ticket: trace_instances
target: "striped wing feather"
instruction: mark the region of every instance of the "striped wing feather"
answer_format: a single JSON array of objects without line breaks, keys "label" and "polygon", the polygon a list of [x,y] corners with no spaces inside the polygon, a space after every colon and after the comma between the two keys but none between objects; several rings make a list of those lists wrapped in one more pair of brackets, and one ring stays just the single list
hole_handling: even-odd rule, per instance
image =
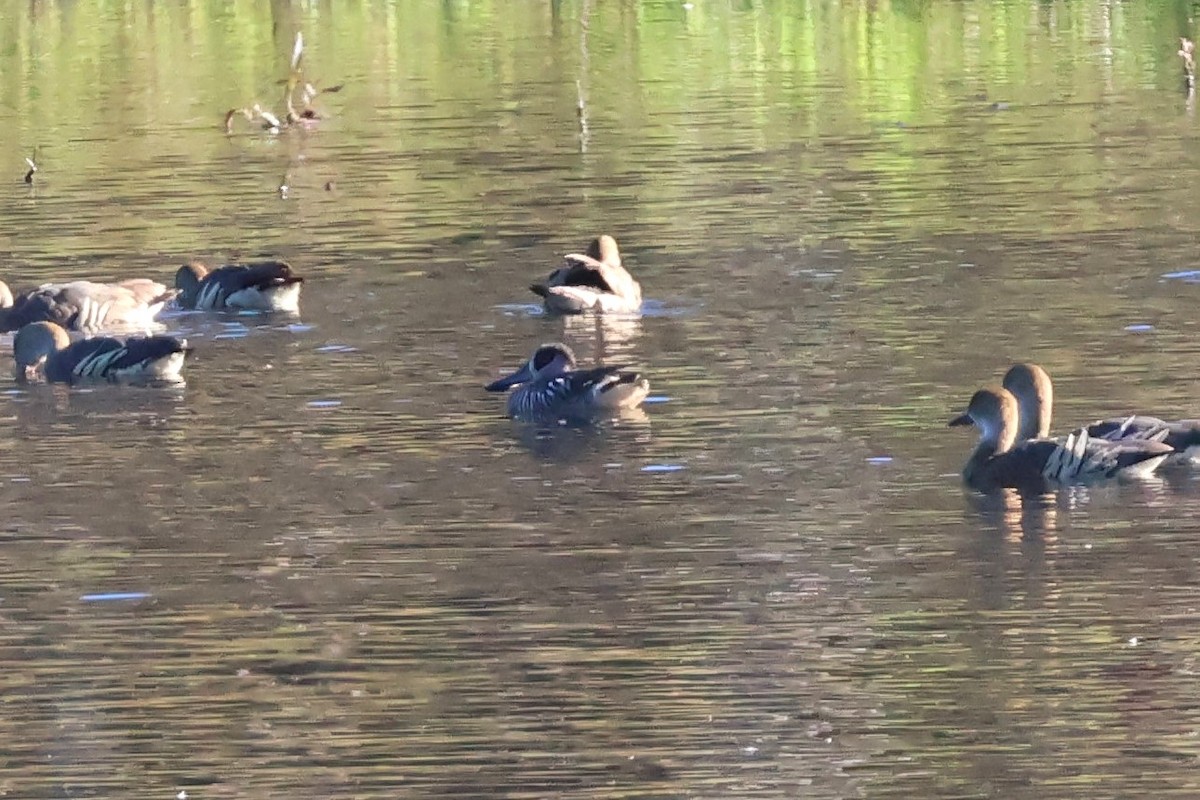
[{"label": "striped wing feather", "polygon": [[1084,483],[1122,476],[1143,477],[1155,469],[1173,450],[1163,443],[1151,441],[1112,442],[1091,437],[1081,430],[1060,440],[1042,439],[1026,441],[1006,452],[989,459],[982,473],[970,479],[985,487],[998,486],[1046,490],[1056,483]]},{"label": "striped wing feather", "polygon": [[174,354],[187,351],[184,344],[175,338],[166,336],[133,337],[124,342],[113,338],[98,338],[75,342],[52,357],[47,365],[47,376],[50,380],[71,382],[82,379],[115,379],[120,376],[131,377],[148,370],[151,364]]},{"label": "striped wing feather", "polygon": [[564,382],[568,396],[581,396],[589,394],[599,394],[604,392],[619,379],[619,374],[626,366],[604,366],[583,370],[574,371],[554,380]]},{"label": "striped wing feather", "polygon": [[225,305],[231,296],[249,290],[256,290],[262,292],[275,288],[303,282],[303,278],[295,274],[286,262],[265,262],[260,264],[223,266],[210,273],[204,278],[196,305],[201,308],[219,308]]},{"label": "striped wing feather", "polygon": [[1092,436],[1114,441],[1143,440],[1164,442],[1180,453],[1200,445],[1200,420],[1189,420],[1167,421],[1151,416],[1135,415],[1124,418],[1117,418],[1100,421],[1088,426],[1088,433]]},{"label": "striped wing feather", "polygon": [[[7,319],[8,329],[15,330],[32,322],[49,321],[68,329],[84,330],[129,322],[146,322],[152,318],[174,293],[166,292],[153,296],[153,290],[164,288],[158,283],[136,279],[125,283],[137,283],[137,289],[123,284],[113,285],[79,281],[63,284],[47,284],[17,297]],[[144,302],[143,296],[151,299]]]},{"label": "striped wing feather", "polygon": [[1120,473],[1137,471],[1138,465],[1145,464],[1146,469],[1150,469],[1173,451],[1170,447],[1159,442],[1148,440],[1110,441],[1089,436],[1086,430],[1081,429],[1060,440],[1034,440],[1022,444],[1000,457],[1015,465],[1024,462],[1026,469],[1034,469],[1047,480],[1064,483],[1114,478]]}]

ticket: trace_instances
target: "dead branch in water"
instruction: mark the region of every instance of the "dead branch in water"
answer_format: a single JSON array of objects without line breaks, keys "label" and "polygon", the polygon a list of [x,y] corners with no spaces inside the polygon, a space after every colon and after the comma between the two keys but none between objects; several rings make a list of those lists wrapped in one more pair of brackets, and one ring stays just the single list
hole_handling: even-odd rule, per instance
[{"label": "dead branch in water", "polygon": [[[341,84],[318,89],[314,82],[304,80],[302,66],[304,51],[303,33],[297,32],[289,64],[289,75],[277,83],[284,85],[283,101],[285,113],[282,119],[257,102],[248,108],[233,108],[226,113],[224,127],[227,134],[232,134],[234,121],[238,115],[244,116],[250,122],[259,121],[265,131],[276,133],[289,126],[307,120],[317,120],[322,116],[312,103],[318,95],[339,92],[345,84]],[[295,103],[297,91],[300,96],[300,108]]]},{"label": "dead branch in water", "polygon": [[1195,71],[1195,43],[1191,40],[1185,37],[1180,37],[1180,48],[1177,54],[1182,58],[1185,81],[1185,87],[1190,97],[1194,94],[1196,82]]}]

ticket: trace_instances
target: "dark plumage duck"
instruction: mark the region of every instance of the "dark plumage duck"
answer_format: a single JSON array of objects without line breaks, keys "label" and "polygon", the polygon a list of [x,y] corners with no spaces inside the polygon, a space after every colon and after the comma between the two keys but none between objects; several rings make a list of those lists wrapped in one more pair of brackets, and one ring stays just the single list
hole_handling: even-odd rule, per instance
[{"label": "dark plumage duck", "polygon": [[13,331],[33,322],[50,321],[68,329],[91,333],[107,330],[153,327],[155,318],[177,293],[160,283],[146,279],[130,279],[114,283],[101,283],[78,281],[60,284],[46,284],[14,295],[4,283],[0,282],[0,331]]},{"label": "dark plumage duck", "polygon": [[526,364],[514,373],[486,385],[486,390],[496,392],[504,391],[513,386],[520,387],[508,397],[507,412],[511,417],[522,419],[586,419],[635,407],[641,404],[649,392],[649,383],[637,373],[622,371],[623,367],[607,366],[577,371],[573,352],[563,344],[546,344],[537,348]]},{"label": "dark plumage duck", "polygon": [[530,288],[536,294],[544,298],[544,306],[548,312],[567,314],[589,311],[637,313],[642,306],[642,295],[640,286],[623,266],[615,238],[603,234],[592,242],[586,254],[569,254],[564,257],[565,265],[553,271],[545,281],[533,284]]},{"label": "dark plumage duck", "polygon": [[188,349],[186,341],[167,336],[134,337],[123,341],[109,337],[78,340],[72,343],[68,334],[61,326],[51,322],[36,322],[22,327],[14,338],[15,377],[20,383],[40,376],[49,382],[74,383],[89,381],[102,381],[127,383],[160,381],[177,382],[182,380],[180,375]]},{"label": "dark plumage duck", "polygon": [[[1175,450],[1172,459],[1195,460],[1200,456],[1200,420],[1182,420],[1166,421],[1156,417],[1143,415],[1133,415],[1096,421],[1086,426],[1086,431],[1091,437],[1115,441],[1132,440],[1151,440],[1164,442]],[[1003,378],[1003,384],[1014,396],[1018,403],[1020,421],[1018,439],[1047,437],[1051,426],[1053,403],[1053,386],[1048,373],[1037,364],[1021,363],[1011,367]]]},{"label": "dark plumage duck", "polygon": [[298,313],[300,290],[304,279],[294,273],[290,265],[283,261],[267,261],[252,264],[223,266],[211,271],[202,263],[193,262],[180,267],[176,274],[175,284],[180,293],[177,301],[184,308],[204,310],[239,309]]},{"label": "dark plumage duck", "polygon": [[1167,445],[1159,442],[1142,440],[1114,442],[1089,436],[1085,430],[1076,431],[1060,441],[1045,439],[1030,439],[1017,443],[1018,425],[1018,404],[1014,396],[1002,387],[980,389],[973,396],[966,412],[951,420],[949,426],[975,425],[980,431],[980,440],[963,470],[964,481],[973,488],[984,490],[1006,487],[1042,490],[1056,484],[1092,482],[1119,477],[1140,478],[1148,476],[1174,451]]}]

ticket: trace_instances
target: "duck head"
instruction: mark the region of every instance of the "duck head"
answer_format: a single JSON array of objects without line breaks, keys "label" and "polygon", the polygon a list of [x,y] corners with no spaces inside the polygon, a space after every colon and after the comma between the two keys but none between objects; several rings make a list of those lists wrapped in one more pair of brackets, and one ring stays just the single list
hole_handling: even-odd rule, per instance
[{"label": "duck head", "polygon": [[1013,445],[1016,438],[1018,411],[1017,401],[1009,391],[1001,387],[989,387],[977,391],[973,396],[965,412],[954,418],[948,423],[950,427],[973,425],[979,429],[981,445],[988,446],[997,453],[1007,452]]},{"label": "duck head", "polygon": [[180,267],[177,271],[175,277],[175,288],[180,291],[179,300],[180,304],[189,307],[195,306],[202,282],[209,272],[208,267],[199,261],[193,261]]},{"label": "duck head", "polygon": [[1029,363],[1019,363],[1011,367],[1006,373],[1002,381],[1003,388],[1009,391],[1017,401],[1019,418],[1017,438],[1020,442],[1032,438],[1045,438],[1049,436],[1053,403],[1053,390],[1051,381],[1046,371],[1037,364]]},{"label": "duck head", "polygon": [[618,267],[622,265],[619,249],[614,237],[606,234],[593,239],[587,250],[587,255],[595,260],[608,265]]},{"label": "duck head", "polygon": [[541,378],[550,379],[573,369],[576,363],[572,351],[565,345],[557,343],[540,345],[525,364],[516,372],[492,382],[485,387],[486,391],[500,392],[514,386]]},{"label": "duck head", "polygon": [[70,337],[62,327],[54,323],[44,321],[27,324],[18,331],[13,342],[13,350],[15,362],[15,379],[22,383],[34,377],[50,355],[70,345]]}]

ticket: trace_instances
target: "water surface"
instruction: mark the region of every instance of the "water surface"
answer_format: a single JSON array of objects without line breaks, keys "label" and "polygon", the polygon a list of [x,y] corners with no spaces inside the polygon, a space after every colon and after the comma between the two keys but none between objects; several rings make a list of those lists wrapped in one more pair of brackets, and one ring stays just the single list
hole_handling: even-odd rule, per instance
[{"label": "water surface", "polygon": [[[1019,358],[1041,361],[1057,380],[1060,426],[1135,409],[1194,416],[1197,120],[1181,88],[1176,38],[1194,30],[1189,6],[1170,3],[431,3],[194,3],[34,3],[0,12],[0,138],[12,178],[0,194],[4,279],[21,286],[63,277],[170,276],[185,258],[285,257],[307,276],[301,320],[175,312],[165,320],[197,347],[184,390],[0,386],[0,498],[7,509],[0,598],[5,662],[0,790],[17,797],[942,797],[1190,797],[1196,795],[1195,608],[1198,472],[1175,471],[1158,483],[1073,490],[1037,502],[965,493],[957,477],[971,437],[943,427],[975,390]],[[549,340],[566,340],[583,359],[637,362],[657,397],[643,417],[582,429],[514,426],[481,386]],[[641,320],[548,319],[525,287],[604,230],[616,236],[649,301]],[[295,31],[306,36],[305,75],[347,88],[317,100],[329,118],[300,131],[221,130],[226,109],[277,101]],[[42,171],[26,187],[22,157],[35,152]]]}]

